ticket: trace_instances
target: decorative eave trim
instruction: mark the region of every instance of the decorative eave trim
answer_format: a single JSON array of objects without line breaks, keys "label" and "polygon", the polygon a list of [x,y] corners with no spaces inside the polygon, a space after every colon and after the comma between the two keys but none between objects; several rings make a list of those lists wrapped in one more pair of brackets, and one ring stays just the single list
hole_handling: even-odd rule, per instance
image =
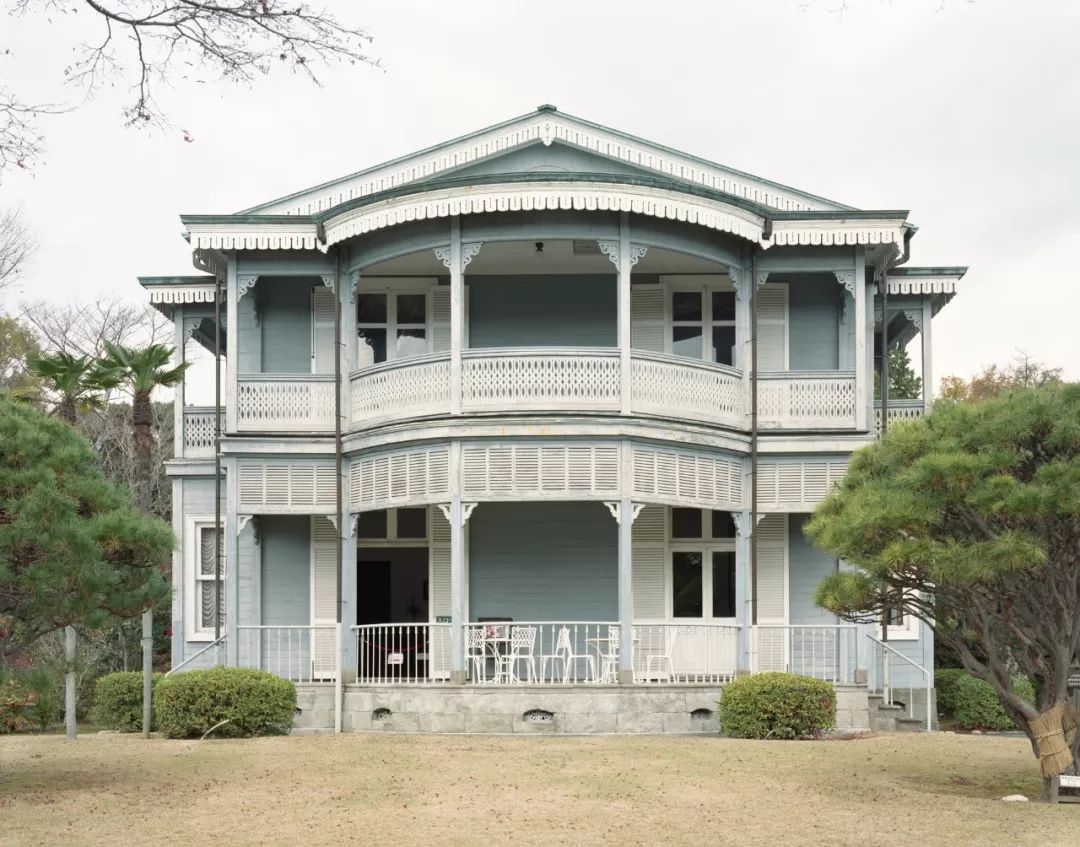
[{"label": "decorative eave trim", "polygon": [[893,245],[899,249],[903,248],[905,219],[901,217],[878,219],[868,219],[863,217],[810,220],[774,220],[771,241],[762,246],[852,246]]},{"label": "decorative eave trim", "polygon": [[538,141],[547,146],[557,141],[604,157],[748,200],[769,208],[784,211],[804,211],[848,208],[843,205],[717,165],[554,111],[541,111],[495,126],[347,177],[251,208],[248,213],[315,215],[363,197],[429,179]]},{"label": "decorative eave trim", "polygon": [[293,221],[248,223],[208,222],[186,219],[188,238],[193,250],[312,250],[317,248],[325,250],[325,245],[318,244],[317,225],[312,221]]},{"label": "decorative eave trim", "polygon": [[925,276],[898,276],[888,275],[887,280],[889,295],[929,295],[940,294],[953,295],[958,292],[959,275]]},{"label": "decorative eave trim", "polygon": [[391,199],[371,206],[365,206],[328,218],[325,224],[326,248],[345,239],[398,224],[434,218],[483,213],[549,210],[573,210],[627,212],[687,222],[730,233],[754,241],[761,241],[764,222],[760,216],[719,202],[652,188],[596,183],[583,183],[554,185],[542,183],[515,183],[507,185],[486,186],[482,189],[465,186]]},{"label": "decorative eave trim", "polygon": [[214,303],[216,293],[216,285],[209,285],[165,287],[149,288],[150,304],[156,304]]}]

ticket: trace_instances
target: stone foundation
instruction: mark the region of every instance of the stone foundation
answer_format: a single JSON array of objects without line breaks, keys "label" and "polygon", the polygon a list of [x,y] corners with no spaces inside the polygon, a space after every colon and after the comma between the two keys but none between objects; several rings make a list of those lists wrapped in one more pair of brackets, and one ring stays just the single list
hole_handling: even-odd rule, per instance
[{"label": "stone foundation", "polygon": [[[681,686],[612,686],[608,685],[499,687],[491,686],[391,686],[383,687],[346,685],[344,695],[342,723],[343,731],[377,731],[507,734],[716,734],[720,729],[716,711],[723,687]],[[333,731],[334,719],[334,688],[327,685],[298,685],[298,711],[293,728],[299,732]],[[870,726],[866,689],[855,686],[837,686],[837,732],[845,733],[868,731]]]}]

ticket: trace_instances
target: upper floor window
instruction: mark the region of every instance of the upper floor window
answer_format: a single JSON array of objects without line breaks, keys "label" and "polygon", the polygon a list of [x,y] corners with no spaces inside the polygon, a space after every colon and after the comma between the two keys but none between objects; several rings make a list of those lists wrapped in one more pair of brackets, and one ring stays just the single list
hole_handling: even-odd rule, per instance
[{"label": "upper floor window", "polygon": [[672,290],[671,295],[672,339],[672,352],[676,355],[700,359],[726,365],[734,365],[736,340],[735,293],[730,290],[711,288],[688,290]]},{"label": "upper floor window", "polygon": [[427,307],[427,295],[423,293],[363,293],[357,297],[358,367],[364,367],[386,361],[421,355],[428,352]]}]

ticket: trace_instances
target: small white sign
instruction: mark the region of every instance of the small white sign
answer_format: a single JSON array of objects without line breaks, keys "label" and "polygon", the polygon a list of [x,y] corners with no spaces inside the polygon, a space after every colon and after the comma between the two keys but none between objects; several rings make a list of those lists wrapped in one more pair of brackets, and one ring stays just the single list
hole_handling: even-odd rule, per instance
[{"label": "small white sign", "polygon": [[404,662],[404,655],[401,653],[389,653],[387,656],[387,665],[402,665]]},{"label": "small white sign", "polygon": [[1059,779],[1060,787],[1069,788],[1080,788],[1080,775],[1061,775]]}]

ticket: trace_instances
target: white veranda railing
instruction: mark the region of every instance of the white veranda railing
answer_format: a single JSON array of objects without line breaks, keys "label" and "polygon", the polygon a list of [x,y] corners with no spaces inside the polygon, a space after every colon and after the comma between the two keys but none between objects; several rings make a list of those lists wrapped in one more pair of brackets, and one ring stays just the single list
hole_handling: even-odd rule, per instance
[{"label": "white veranda railing", "polygon": [[320,625],[238,625],[237,665],[241,667],[264,670],[297,683],[330,682],[336,680],[338,664],[339,624]]},{"label": "white veranda railing", "polygon": [[853,682],[857,661],[857,626],[850,624],[824,625],[756,625],[751,628],[750,651],[751,673],[776,671],[792,673],[842,684]]},{"label": "white veranda railing", "polygon": [[672,356],[634,351],[631,360],[631,408],[634,413],[646,413],[664,417],[680,418],[733,427],[743,427],[745,410],[742,374],[734,368]]},{"label": "white veranda railing", "polygon": [[236,424],[239,431],[334,431],[335,391],[333,374],[257,374],[238,376],[236,403]]},{"label": "white veranda railing", "polygon": [[450,366],[447,354],[435,354],[401,361],[384,363],[353,373],[350,378],[350,420],[354,426],[369,426],[392,420],[448,413],[450,401]]},{"label": "white veranda railing", "polygon": [[[897,423],[904,423],[920,419],[926,414],[925,401],[921,399],[911,400],[890,400],[888,404],[888,421],[890,425]],[[876,432],[880,435],[882,426],[882,410],[879,402],[875,406],[875,420]]]},{"label": "white veranda railing", "polygon": [[357,683],[371,685],[404,685],[449,681],[451,667],[451,626],[447,624],[426,624],[391,624],[365,625],[354,627],[357,651]]},{"label": "white veranda railing", "polygon": [[501,349],[470,350],[462,355],[462,411],[570,410],[618,411],[620,407],[620,364],[618,350],[585,349],[534,348],[509,350]]},{"label": "white veranda railing", "polygon": [[855,373],[817,372],[805,371],[801,372],[761,373],[758,385],[758,424],[764,428],[820,429],[849,428],[854,427],[856,406]]},{"label": "white veranda railing", "polygon": [[674,623],[665,622],[639,622],[634,624],[634,678],[636,683],[677,684],[721,684],[731,681],[735,676],[737,663],[739,632],[739,626],[705,623]]},{"label": "white veranda railing", "polygon": [[[193,458],[213,456],[215,448],[215,408],[209,407],[184,406],[182,422],[183,429],[181,450],[179,455],[186,458]],[[224,413],[221,420],[224,428]]]},{"label": "white veranda railing", "polygon": [[[914,702],[914,692],[920,688],[911,682],[911,678],[917,678],[922,684],[922,688],[925,695],[925,730],[932,730],[933,708],[931,693],[932,683],[932,675],[930,670],[870,633],[864,633],[873,646],[873,659],[870,664],[872,676],[869,682],[870,691],[880,691],[885,705],[894,705],[895,689],[907,690],[906,706],[909,719],[915,717]],[[906,675],[909,681],[907,685],[896,686],[893,665],[898,663],[911,669]]]}]

